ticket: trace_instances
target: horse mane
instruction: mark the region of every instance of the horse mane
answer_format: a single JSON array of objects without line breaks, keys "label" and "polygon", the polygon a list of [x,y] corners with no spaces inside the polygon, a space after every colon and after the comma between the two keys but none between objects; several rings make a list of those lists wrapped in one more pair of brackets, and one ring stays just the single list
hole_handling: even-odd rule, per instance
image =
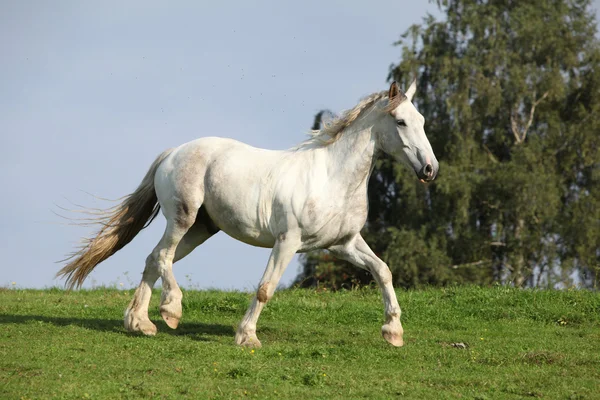
[{"label": "horse mane", "polygon": [[[362,112],[372,107],[378,100],[388,99],[388,91],[382,91],[371,94],[365,97],[353,108],[342,113],[343,114],[332,121],[328,123],[321,129],[314,129],[308,133],[312,138],[317,140],[326,145],[337,141],[344,131],[347,128],[357,119]],[[407,99],[406,95],[401,92],[389,102],[383,110],[383,112],[390,112],[396,108]]]}]

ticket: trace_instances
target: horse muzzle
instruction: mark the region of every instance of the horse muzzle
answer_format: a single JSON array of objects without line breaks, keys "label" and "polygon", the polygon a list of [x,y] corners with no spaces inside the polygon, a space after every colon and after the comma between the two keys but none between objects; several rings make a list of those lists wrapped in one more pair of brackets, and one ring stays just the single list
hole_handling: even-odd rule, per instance
[{"label": "horse muzzle", "polygon": [[424,183],[433,181],[437,175],[437,168],[434,168],[433,164],[427,163],[422,169],[417,172],[417,177],[418,177],[420,181]]}]

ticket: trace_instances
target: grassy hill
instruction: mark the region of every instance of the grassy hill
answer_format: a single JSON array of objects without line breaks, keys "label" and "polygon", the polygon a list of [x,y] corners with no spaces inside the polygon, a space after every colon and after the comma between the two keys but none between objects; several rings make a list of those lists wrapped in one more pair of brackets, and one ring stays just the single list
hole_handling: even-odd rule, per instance
[{"label": "grassy hill", "polygon": [[562,291],[522,290],[503,287],[484,288],[468,287],[398,292],[406,343],[401,349],[390,346],[380,336],[384,310],[378,290],[370,289],[333,293],[310,290],[290,290],[278,292],[262,314],[257,333],[264,347],[253,351],[233,345],[235,327],[244,313],[252,294],[236,292],[184,291],[184,317],[178,330],[170,330],[158,316],[159,291],[155,291],[150,316],[157,324],[160,333],[152,338],[128,334],[122,327],[122,314],[134,292],[103,289],[76,292],[6,289],[0,291],[0,399],[159,398],[163,399],[254,398],[288,398],[321,399],[388,398],[440,399],[447,398],[506,399],[530,397],[580,399],[600,399],[600,293],[574,290]]}]

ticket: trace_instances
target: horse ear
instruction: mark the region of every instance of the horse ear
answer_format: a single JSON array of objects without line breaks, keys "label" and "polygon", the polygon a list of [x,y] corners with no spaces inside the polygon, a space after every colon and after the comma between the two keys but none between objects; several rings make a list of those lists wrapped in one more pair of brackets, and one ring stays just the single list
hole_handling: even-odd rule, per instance
[{"label": "horse ear", "polygon": [[390,101],[391,101],[397,97],[399,95],[400,91],[396,81],[393,81],[391,84],[389,91],[388,97]]},{"label": "horse ear", "polygon": [[407,99],[412,102],[412,99],[415,93],[417,88],[416,83],[416,79],[414,79],[408,89],[406,93]]}]

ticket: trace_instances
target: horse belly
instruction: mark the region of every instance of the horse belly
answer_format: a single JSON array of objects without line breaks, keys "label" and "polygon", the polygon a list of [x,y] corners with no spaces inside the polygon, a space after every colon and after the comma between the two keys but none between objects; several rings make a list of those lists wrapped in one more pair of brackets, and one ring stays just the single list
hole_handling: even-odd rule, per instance
[{"label": "horse belly", "polygon": [[243,173],[229,174],[225,169],[215,173],[207,172],[205,183],[205,192],[204,205],[210,217],[220,229],[230,236],[240,241],[254,246],[272,248],[276,239],[261,220],[261,213],[258,205],[261,191],[260,182]]},{"label": "horse belly", "polygon": [[231,221],[222,225],[221,230],[233,238],[247,244],[258,247],[269,248],[274,247],[275,239],[270,232],[261,230],[249,224],[246,224],[238,220],[239,221]]}]

